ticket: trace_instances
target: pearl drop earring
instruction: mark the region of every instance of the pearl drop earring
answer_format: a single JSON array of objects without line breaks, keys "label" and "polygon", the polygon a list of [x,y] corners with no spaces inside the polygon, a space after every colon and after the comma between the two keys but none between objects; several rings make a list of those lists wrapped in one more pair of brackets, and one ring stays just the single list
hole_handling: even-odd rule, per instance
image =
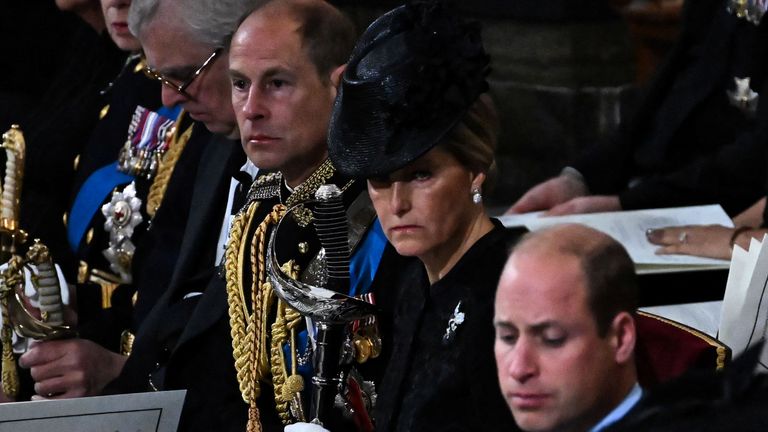
[{"label": "pearl drop earring", "polygon": [[473,203],[478,205],[482,203],[482,194],[480,188],[481,187],[474,187],[472,190],[472,199]]}]

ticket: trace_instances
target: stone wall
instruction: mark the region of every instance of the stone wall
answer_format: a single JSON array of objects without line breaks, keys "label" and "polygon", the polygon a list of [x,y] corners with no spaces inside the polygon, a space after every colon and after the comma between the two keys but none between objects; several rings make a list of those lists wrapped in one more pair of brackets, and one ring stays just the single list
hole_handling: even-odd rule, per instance
[{"label": "stone wall", "polygon": [[633,89],[632,51],[624,22],[617,19],[608,21],[542,23],[511,20],[484,20],[484,38],[487,50],[491,54],[493,70],[490,77],[492,92],[502,119],[502,128],[497,156],[501,174],[492,201],[496,206],[511,203],[532,185],[557,173],[580,149],[613,132],[622,118],[622,110]]}]

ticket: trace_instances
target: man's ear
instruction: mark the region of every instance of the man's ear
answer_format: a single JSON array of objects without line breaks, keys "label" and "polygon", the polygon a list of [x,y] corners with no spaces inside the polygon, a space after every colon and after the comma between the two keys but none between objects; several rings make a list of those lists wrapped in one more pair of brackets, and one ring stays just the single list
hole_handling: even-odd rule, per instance
[{"label": "man's ear", "polygon": [[614,318],[611,324],[611,335],[615,359],[618,364],[625,364],[633,358],[636,341],[636,330],[635,321],[630,313],[624,311],[617,314]]},{"label": "man's ear", "polygon": [[332,85],[337,91],[340,85],[342,75],[346,67],[346,64],[343,64],[333,69],[330,75],[330,81]]}]

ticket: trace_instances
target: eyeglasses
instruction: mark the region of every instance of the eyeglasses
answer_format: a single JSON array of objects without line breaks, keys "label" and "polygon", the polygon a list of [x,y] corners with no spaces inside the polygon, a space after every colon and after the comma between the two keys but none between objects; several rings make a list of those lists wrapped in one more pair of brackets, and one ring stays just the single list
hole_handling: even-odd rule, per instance
[{"label": "eyeglasses", "polygon": [[146,76],[152,79],[160,81],[164,85],[168,86],[184,96],[189,96],[185,91],[194,81],[218,56],[221,52],[223,48],[217,48],[212,53],[195,72],[193,72],[189,78],[180,84],[175,83],[160,73],[152,69],[146,64],[143,71]]}]

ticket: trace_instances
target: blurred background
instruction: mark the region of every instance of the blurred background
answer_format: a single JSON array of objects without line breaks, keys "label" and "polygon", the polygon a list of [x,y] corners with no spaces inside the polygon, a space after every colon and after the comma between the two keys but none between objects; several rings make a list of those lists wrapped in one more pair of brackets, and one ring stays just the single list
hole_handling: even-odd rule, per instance
[{"label": "blurred background", "polygon": [[[582,148],[611,134],[622,119],[630,114],[645,84],[673,44],[678,33],[682,0],[474,0],[460,3],[467,14],[482,22],[485,47],[492,57],[491,88],[501,119],[502,128],[497,158],[500,173],[496,186],[486,200],[489,206],[501,210],[513,202],[532,185],[556,174]],[[375,17],[401,2],[374,0],[332,0],[352,16],[361,32]]]}]

